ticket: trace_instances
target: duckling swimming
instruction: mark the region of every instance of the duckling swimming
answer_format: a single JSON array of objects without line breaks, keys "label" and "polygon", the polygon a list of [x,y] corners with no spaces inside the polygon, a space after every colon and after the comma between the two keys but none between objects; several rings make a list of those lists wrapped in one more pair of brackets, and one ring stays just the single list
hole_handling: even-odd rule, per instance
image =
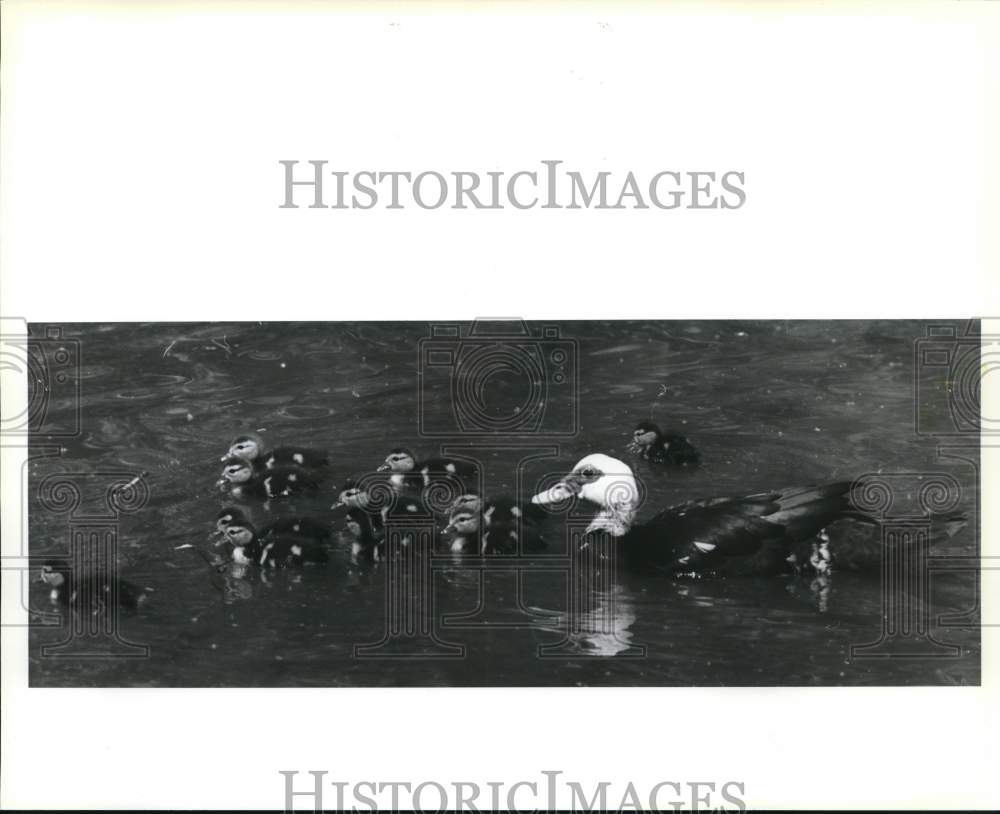
[{"label": "duckling swimming", "polygon": [[541,513],[536,506],[530,505],[524,509],[515,501],[509,498],[498,498],[487,501],[483,513],[484,526],[481,544],[481,552],[484,556],[491,555],[513,555],[536,552],[546,547],[538,525]]},{"label": "duckling swimming", "polygon": [[427,487],[433,482],[444,482],[451,486],[465,490],[478,487],[478,466],[467,461],[448,458],[430,458],[418,462],[413,453],[407,448],[399,447],[390,451],[383,464],[378,467],[377,472],[391,472],[389,479],[393,487],[398,493],[407,492],[417,492]]},{"label": "duckling swimming", "polygon": [[347,508],[346,530],[353,536],[352,552],[360,556],[366,553],[374,542],[373,558],[380,559],[384,557],[387,526],[403,527],[404,533],[395,540],[399,545],[406,546],[413,540],[413,533],[405,527],[434,529],[434,514],[419,497],[386,490],[378,494],[374,494],[350,479],[331,508],[335,510]]},{"label": "duckling swimming", "polygon": [[106,609],[108,603],[114,601],[118,607],[134,610],[145,600],[147,595],[145,591],[124,579],[113,576],[101,571],[93,571],[77,575],[68,563],[50,559],[42,565],[39,580],[50,587],[49,600],[67,607],[73,602],[75,607],[78,599],[87,603],[87,607],[81,609],[95,614]]},{"label": "duckling swimming", "polygon": [[[330,524],[316,519],[305,517],[284,517],[271,521],[261,529],[261,537],[271,534],[294,534],[309,538],[319,543],[329,542],[332,538],[333,530]],[[251,522],[249,517],[240,507],[228,506],[220,510],[216,523],[217,532],[224,535],[229,526],[236,525],[247,525]]]},{"label": "duckling swimming", "polygon": [[447,525],[442,532],[446,539],[448,550],[455,554],[478,553],[480,545],[481,516],[478,509],[457,508],[451,512]]},{"label": "duckling swimming", "polygon": [[[376,562],[383,558],[382,548],[384,533],[377,533],[373,517],[382,517],[378,514],[373,515],[363,509],[356,507],[352,507],[348,511],[344,524],[344,528],[351,538],[351,556],[355,562],[361,561]],[[379,532],[383,531],[379,526]]]},{"label": "duckling swimming", "polygon": [[506,554],[518,554],[522,538],[526,543],[525,550],[537,550],[545,545],[535,525],[537,512],[530,512],[526,515],[516,501],[504,497],[484,500],[477,495],[465,494],[454,500],[450,511],[449,522],[444,531],[451,536],[450,549],[453,553]]},{"label": "duckling swimming", "polygon": [[281,446],[268,451],[261,437],[253,432],[236,437],[232,442],[226,455],[221,460],[231,456],[243,458],[253,463],[256,468],[271,469],[284,466],[292,466],[308,469],[322,469],[330,465],[326,451],[296,446]]},{"label": "duckling swimming", "polygon": [[257,471],[249,460],[237,456],[230,456],[224,459],[222,473],[218,483],[221,488],[228,488],[231,495],[238,499],[253,499],[265,501],[289,497],[296,494],[316,490],[319,485],[319,480],[315,472],[294,466],[281,466]]},{"label": "duckling swimming", "polygon": [[300,567],[307,564],[325,564],[330,559],[326,548],[310,538],[296,534],[271,530],[266,535],[258,534],[255,528],[247,522],[243,524],[230,524],[225,532],[227,541],[232,548],[231,555],[234,562],[252,564],[271,568]]},{"label": "duckling swimming", "polygon": [[694,467],[700,463],[700,452],[682,435],[672,431],[663,432],[655,423],[644,421],[639,423],[633,432],[632,440],[629,445],[629,450],[652,463],[665,466]]}]

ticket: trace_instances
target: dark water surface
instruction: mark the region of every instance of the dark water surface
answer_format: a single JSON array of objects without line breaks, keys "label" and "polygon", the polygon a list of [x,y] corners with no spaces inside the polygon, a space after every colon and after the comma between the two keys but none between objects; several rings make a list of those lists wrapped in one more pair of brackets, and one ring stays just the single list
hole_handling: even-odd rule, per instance
[{"label": "dark water surface", "polygon": [[[62,336],[79,341],[80,434],[51,440],[60,454],[43,456],[52,428],[72,422],[76,400],[53,391],[44,431],[34,436],[30,473],[30,552],[33,557],[67,554],[71,530],[103,510],[107,483],[147,472],[148,503],[117,518],[119,566],[130,582],[152,589],[143,608],[121,620],[124,638],[149,646],[149,658],[42,657],[41,647],[65,639],[67,627],[36,628],[29,639],[32,686],[655,685],[979,684],[979,635],[974,626],[933,627],[937,639],[960,647],[958,657],[851,660],[849,647],[880,638],[881,603],[879,574],[836,573],[825,587],[800,578],[685,580],[629,572],[587,600],[595,620],[577,619],[567,634],[567,577],[557,568],[489,569],[438,560],[432,580],[437,644],[410,658],[359,657],[354,646],[382,640],[386,623],[386,567],[353,566],[340,550],[328,566],[237,580],[222,591],[209,566],[187,544],[207,548],[223,498],[216,486],[220,457],[241,430],[260,430],[267,440],[328,448],[337,480],[373,469],[393,446],[406,445],[427,456],[464,437],[421,439],[418,430],[418,346],[430,331],[426,323],[68,325]],[[481,447],[489,493],[512,492],[517,461],[558,443],[555,456],[527,461],[521,471],[527,490],[548,473],[568,471],[587,452],[606,452],[630,462],[648,492],[639,520],[682,500],[850,478],[869,472],[949,473],[962,486],[958,507],[975,520],[977,480],[973,463],[937,457],[936,442],[914,434],[914,342],[927,332],[923,322],[561,323],[561,336],[576,341],[580,432],[574,437],[527,436],[518,450]],[[683,430],[702,451],[704,465],[695,472],[658,472],[627,455],[626,442],[636,421],[647,418]],[[929,593],[931,615],[968,613],[975,607],[975,578],[967,572],[934,576]],[[56,472],[81,485],[77,513],[35,499],[38,486]],[[974,522],[938,548],[938,554],[974,554]],[[447,402],[447,386],[439,369],[424,381],[428,409]],[[310,510],[322,516],[336,495],[333,483]],[[595,618],[612,602],[617,610],[610,632]],[[32,607],[48,611],[46,592],[32,590]],[[373,655],[402,655],[389,647]]]}]

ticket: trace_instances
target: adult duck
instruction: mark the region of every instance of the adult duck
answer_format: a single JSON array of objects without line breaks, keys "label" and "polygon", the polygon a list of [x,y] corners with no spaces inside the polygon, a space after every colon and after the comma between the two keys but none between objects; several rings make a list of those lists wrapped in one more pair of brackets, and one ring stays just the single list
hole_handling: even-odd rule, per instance
[{"label": "adult duck", "polygon": [[[766,575],[790,572],[790,557],[796,548],[815,539],[831,524],[841,519],[877,528],[877,521],[852,507],[849,498],[852,482],[843,481],[817,486],[796,487],[738,497],[721,497],[693,500],[670,507],[638,526],[634,523],[641,496],[632,470],[623,462],[604,454],[594,454],[583,457],[569,473],[553,486],[535,495],[531,502],[541,505],[557,504],[574,498],[593,505],[597,511],[587,527],[581,547],[587,547],[597,540],[610,538],[628,565],[680,575]],[[834,550],[829,552],[834,563],[839,553]]]}]

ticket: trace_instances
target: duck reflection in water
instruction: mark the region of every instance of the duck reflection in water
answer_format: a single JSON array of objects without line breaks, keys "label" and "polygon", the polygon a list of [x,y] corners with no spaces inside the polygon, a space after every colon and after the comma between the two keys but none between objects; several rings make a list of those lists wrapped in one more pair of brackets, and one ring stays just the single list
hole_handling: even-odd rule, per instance
[{"label": "duck reflection in water", "polygon": [[547,617],[536,617],[533,625],[536,629],[561,633],[563,638],[555,643],[542,645],[539,650],[540,657],[573,655],[598,657],[623,656],[642,657],[646,648],[636,642],[631,628],[637,619],[634,595],[620,574],[620,558],[616,556],[614,539],[609,535],[597,535],[590,533],[586,543],[570,558],[570,568],[567,574],[568,586],[566,611]]}]

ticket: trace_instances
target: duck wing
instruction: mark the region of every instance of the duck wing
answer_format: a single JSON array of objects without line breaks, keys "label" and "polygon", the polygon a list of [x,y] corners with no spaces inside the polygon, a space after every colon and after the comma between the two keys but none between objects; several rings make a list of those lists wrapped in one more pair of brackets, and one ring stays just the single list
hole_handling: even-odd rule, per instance
[{"label": "duck wing", "polygon": [[811,537],[850,510],[847,500],[851,482],[842,482],[819,486],[799,487],[735,498],[710,498],[690,501],[667,509],[626,535],[626,553],[634,560],[644,560],[679,572],[778,573],[788,569],[786,560],[794,543]]}]

